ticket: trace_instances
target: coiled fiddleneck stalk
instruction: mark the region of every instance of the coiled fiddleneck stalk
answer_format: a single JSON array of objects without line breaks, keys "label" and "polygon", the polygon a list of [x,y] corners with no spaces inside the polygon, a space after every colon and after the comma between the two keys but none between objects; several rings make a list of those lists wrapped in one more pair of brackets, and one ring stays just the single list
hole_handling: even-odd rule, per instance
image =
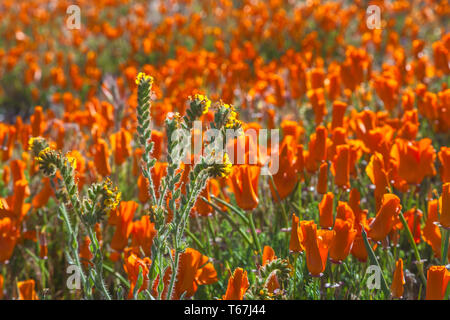
[{"label": "coiled fiddleneck stalk", "polygon": [[151,159],[151,154],[153,150],[153,142],[150,140],[152,131],[150,127],[151,123],[150,110],[151,90],[153,82],[153,78],[143,73],[139,73],[136,79],[136,83],[138,86],[138,112],[137,116],[138,120],[138,125],[137,127],[139,143],[144,149],[141,166],[144,177],[148,180],[149,186],[149,193],[153,204],[156,204],[156,195],[153,181],[151,175],[151,168],[156,164],[156,159]]}]

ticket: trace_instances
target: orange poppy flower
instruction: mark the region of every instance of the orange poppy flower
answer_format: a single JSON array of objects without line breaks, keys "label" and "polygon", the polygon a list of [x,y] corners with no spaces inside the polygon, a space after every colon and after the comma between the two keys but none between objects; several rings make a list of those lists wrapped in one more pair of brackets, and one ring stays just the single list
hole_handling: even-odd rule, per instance
[{"label": "orange poppy flower", "polygon": [[[427,219],[424,226],[422,230],[422,236],[425,242],[432,247],[435,257],[441,258],[441,254],[442,240],[440,227],[435,224],[438,220],[438,200],[436,199],[428,201],[428,212]],[[448,252],[449,261],[450,259],[450,249]]]},{"label": "orange poppy flower", "polygon": [[368,236],[375,241],[380,241],[384,239],[392,229],[398,215],[401,210],[400,199],[396,195],[392,194],[384,194],[382,200],[381,206],[379,210],[376,215],[375,219],[371,222],[369,231]]},{"label": "orange poppy flower", "polygon": [[128,296],[128,300],[133,298],[133,291],[136,286],[140,271],[142,273],[143,281],[141,286],[138,291],[138,293],[148,288],[149,283],[149,279],[148,275],[151,262],[150,258],[146,257],[143,259],[138,258],[133,252],[126,259],[123,267],[128,276],[130,283],[130,288]]},{"label": "orange poppy flower", "polygon": [[[208,257],[203,255],[195,249],[187,248],[185,252],[181,253],[179,259],[179,266],[177,274],[177,279],[171,299],[180,299],[183,293],[185,293],[185,297],[189,298],[193,296],[197,290],[199,285],[211,284],[217,282],[217,273],[212,263],[210,262]],[[170,266],[163,277],[164,289],[162,297],[166,298],[167,292],[172,271]],[[159,280],[158,276],[154,283],[153,294],[156,295],[156,286]]]},{"label": "orange poppy flower", "polygon": [[43,108],[40,106],[36,106],[34,112],[34,114],[30,116],[30,121],[32,129],[32,136],[35,137],[42,136],[44,132],[46,124],[45,122],[45,118],[43,112]]},{"label": "orange poppy flower", "polygon": [[[297,172],[296,159],[295,157],[296,153],[295,142],[292,136],[289,135],[284,137],[283,141],[280,147],[279,158],[279,169],[277,173],[273,175],[273,181],[275,184],[276,189],[281,200],[287,197],[294,189],[297,183]],[[278,197],[276,192],[271,182],[270,186],[273,198],[278,202]]]},{"label": "orange poppy flower", "polygon": [[340,101],[337,100],[333,102],[333,107],[332,116],[331,129],[333,130],[338,127],[343,127],[344,125],[344,117],[347,106],[347,103]]},{"label": "orange poppy flower", "polygon": [[405,280],[403,272],[403,261],[400,257],[399,259],[396,263],[396,267],[394,272],[393,279],[391,286],[391,290],[392,296],[396,298],[400,298],[403,296]]},{"label": "orange poppy flower", "polygon": [[148,215],[143,215],[139,221],[134,221],[131,232],[132,240],[132,247],[140,247],[143,249],[145,256],[151,256],[151,249],[153,242],[153,240],[156,234],[156,230],[154,224],[155,223],[150,222],[150,219]]},{"label": "orange poppy flower", "polygon": [[247,276],[247,272],[241,268],[237,268],[230,277],[228,283],[227,289],[225,295],[221,298],[224,300],[243,300],[244,295],[248,288],[249,284]]},{"label": "orange poppy flower", "polygon": [[26,164],[24,161],[18,159],[16,160],[12,160],[10,163],[10,168],[11,170],[13,183],[14,183],[20,180],[26,180],[25,171],[27,165]]},{"label": "orange poppy flower", "polygon": [[256,166],[245,165],[235,166],[230,176],[231,184],[234,195],[238,206],[244,210],[251,210],[256,208],[259,202],[258,195],[258,182],[260,170],[260,167]]},{"label": "orange poppy flower", "polygon": [[303,238],[301,231],[301,229],[299,229],[299,219],[294,213],[292,216],[291,236],[290,239],[289,248],[290,252],[302,252],[303,248],[302,244]]},{"label": "orange poppy flower", "polygon": [[450,273],[445,266],[431,266],[428,270],[427,275],[426,298],[426,300],[443,300],[446,290],[448,283],[450,280]]},{"label": "orange poppy flower", "polygon": [[97,143],[94,146],[94,160],[95,166],[98,172],[99,173],[104,177],[109,176],[111,173],[111,169],[109,161],[109,151],[108,147],[106,143],[103,139],[98,139]]},{"label": "orange poppy flower", "polygon": [[440,161],[441,165],[440,173],[441,175],[441,182],[446,183],[450,182],[450,147],[441,147],[441,148],[438,154],[438,157]]},{"label": "orange poppy flower", "polygon": [[331,168],[332,173],[335,178],[335,185],[344,188],[349,188],[350,162],[350,149],[348,145],[339,145],[336,149],[336,154],[333,160]]},{"label": "orange poppy flower", "polygon": [[332,228],[333,226],[333,219],[334,221],[333,212],[333,203],[334,197],[333,193],[329,192],[328,193],[324,195],[320,203],[319,204],[319,214],[320,226],[323,228]]},{"label": "orange poppy flower", "polygon": [[35,291],[35,281],[31,279],[29,280],[21,281],[17,283],[18,290],[19,296],[19,300],[39,300],[37,295]]},{"label": "orange poppy flower", "polygon": [[114,224],[116,227],[116,229],[111,242],[111,248],[117,251],[122,251],[126,247],[128,242],[128,238],[131,233],[133,226],[132,221],[135,213],[138,207],[137,203],[133,201],[122,201],[117,209],[113,212],[111,212],[110,220],[110,224]]},{"label": "orange poppy flower", "polygon": [[317,193],[322,194],[323,194],[327,193],[328,173],[328,166],[327,162],[323,162],[320,166],[319,169],[319,173],[317,185]]},{"label": "orange poppy flower", "polygon": [[394,162],[394,164],[398,172],[399,177],[405,180],[410,184],[420,184],[425,176],[434,176],[436,173],[434,162],[436,157],[435,150],[432,145],[432,141],[428,137],[417,142],[413,142],[400,139],[396,139],[391,151],[391,156]]},{"label": "orange poppy flower", "polygon": [[303,240],[302,245],[305,249],[306,255],[306,260],[308,269],[311,275],[316,277],[321,276],[326,266],[328,254],[329,249],[334,237],[334,231],[322,229],[317,232],[317,225],[312,221],[302,221],[300,226],[303,236]]},{"label": "orange poppy flower", "polygon": [[420,243],[421,237],[421,221],[423,214],[420,210],[416,208],[412,208],[404,213],[404,216],[408,224],[408,226],[413,235],[416,244]]},{"label": "orange poppy flower", "polygon": [[42,208],[42,207],[46,205],[51,196],[54,194],[53,189],[50,182],[50,178],[47,177],[43,179],[43,186],[40,192],[33,198],[32,202],[32,206],[36,209]]},{"label": "orange poppy flower", "polygon": [[128,157],[130,157],[132,152],[131,149],[131,143],[132,137],[131,133],[122,128],[121,127],[120,131],[110,136],[111,146],[113,151],[115,163],[118,165],[120,165],[124,163]]},{"label": "orange poppy flower", "polygon": [[317,162],[321,162],[327,159],[327,136],[328,134],[326,128],[323,126],[317,126],[315,133],[311,134],[309,143],[308,145],[309,157],[312,161]]},{"label": "orange poppy flower", "polygon": [[375,192],[376,209],[378,210],[380,206],[383,195],[388,192],[387,189],[390,185],[389,184],[388,174],[384,166],[384,160],[382,154],[375,152],[371,157],[369,164],[366,167],[366,172],[368,176],[371,181],[375,186]]},{"label": "orange poppy flower", "polygon": [[4,293],[3,292],[4,282],[4,278],[1,274],[0,277],[0,300],[4,299],[3,298]]},{"label": "orange poppy flower", "polygon": [[440,218],[439,221],[441,225],[445,228],[450,228],[450,183],[445,183],[442,187],[442,193],[439,199]]},{"label": "orange poppy flower", "polygon": [[211,205],[210,205],[201,198],[202,197],[211,202],[210,192],[211,182],[212,181],[208,181],[205,187],[201,192],[195,203],[195,204],[190,214],[194,217],[194,216],[199,215],[205,217],[211,215],[214,211]]},{"label": "orange poppy flower", "polygon": [[263,266],[267,264],[267,263],[272,261],[273,260],[277,259],[277,258],[273,249],[269,246],[265,246],[263,250],[262,260],[262,264]]},{"label": "orange poppy flower", "polygon": [[354,240],[357,233],[357,230],[353,228],[352,221],[347,221],[337,218],[334,225],[333,229],[335,233],[334,238],[331,244],[330,249],[330,258],[333,262],[338,263],[342,261],[347,257],[350,252]]},{"label": "orange poppy flower", "polygon": [[16,221],[17,223],[21,222],[29,210],[32,204],[25,203],[26,198],[28,198],[30,194],[30,191],[27,180],[18,180],[14,185],[13,195],[7,198],[7,208],[0,209],[3,216],[7,216]]},{"label": "orange poppy flower", "polygon": [[[369,231],[369,227],[368,223],[365,218],[366,213],[362,214],[363,219],[358,223],[355,226],[357,233],[354,240],[353,245],[351,249],[351,254],[360,261],[362,262],[366,262],[368,257],[368,253],[364,243],[364,240],[362,234],[363,227],[366,233]],[[374,249],[376,248],[377,244],[375,244],[373,248]]]},{"label": "orange poppy flower", "polygon": [[83,264],[83,265],[88,266],[92,265],[91,259],[93,258],[93,255],[91,251],[90,250],[91,239],[87,236],[85,236],[80,246],[80,250],[79,255]]},{"label": "orange poppy flower", "polygon": [[9,260],[12,254],[20,234],[19,230],[14,223],[9,217],[5,217],[0,219],[0,262],[4,262]]}]

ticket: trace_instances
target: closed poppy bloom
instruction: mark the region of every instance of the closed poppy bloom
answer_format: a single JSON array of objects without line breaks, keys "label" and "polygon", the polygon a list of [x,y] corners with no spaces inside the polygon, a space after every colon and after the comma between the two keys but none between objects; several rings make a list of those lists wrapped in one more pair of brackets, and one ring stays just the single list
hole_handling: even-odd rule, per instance
[{"label": "closed poppy bloom", "polygon": [[328,133],[326,128],[323,126],[317,126],[315,133],[311,134],[310,139],[308,146],[309,156],[311,157],[312,161],[319,162],[326,160],[327,154],[327,137]]},{"label": "closed poppy bloom", "polygon": [[324,271],[326,267],[327,260],[329,249],[334,237],[334,231],[322,229],[317,232],[317,225],[312,221],[301,221],[301,229],[303,236],[303,240],[302,244],[305,249],[306,255],[306,260],[308,269],[311,275],[317,277],[321,276]]},{"label": "closed poppy bloom", "polygon": [[401,298],[403,295],[404,289],[405,279],[403,271],[403,261],[400,257],[399,259],[396,263],[396,267],[394,272],[393,279],[391,286],[391,292],[393,297],[396,298]]},{"label": "closed poppy bloom", "polygon": [[146,203],[150,198],[150,196],[148,186],[149,186],[148,181],[142,174],[140,174],[137,180],[138,192],[138,198],[141,203]]},{"label": "closed poppy bloom", "polygon": [[[203,255],[195,249],[187,248],[184,252],[180,254],[179,261],[179,266],[177,274],[177,279],[171,299],[180,299],[185,292],[185,298],[189,298],[193,296],[197,290],[199,285],[211,284],[217,282],[217,273],[212,263],[210,262],[208,257]],[[170,267],[163,276],[164,289],[162,297],[166,298],[167,292],[172,271]],[[153,291],[154,295],[156,292],[156,286],[159,280],[159,276],[155,281]]]},{"label": "closed poppy bloom", "polygon": [[360,193],[357,188],[352,188],[349,195],[348,205],[349,205],[353,212],[355,217],[355,224],[359,224],[363,219],[363,211],[360,206]]},{"label": "closed poppy bloom", "polygon": [[303,250],[301,243],[303,239],[301,231],[301,229],[299,229],[299,219],[294,213],[292,216],[291,236],[290,239],[289,248],[290,252],[302,252]]},{"label": "closed poppy bloom", "polygon": [[3,294],[4,296],[3,292],[4,282],[4,278],[1,274],[0,276],[0,300],[4,299],[3,298]]},{"label": "closed poppy bloom", "polygon": [[273,260],[277,259],[277,258],[273,249],[269,246],[265,246],[263,250],[262,263],[263,266],[269,262],[270,262]]},{"label": "closed poppy bloom", "polygon": [[300,124],[296,121],[287,120],[283,120],[280,125],[281,129],[282,128],[284,136],[285,135],[291,135],[293,136],[295,141],[299,141],[300,139],[303,135],[305,131]]},{"label": "closed poppy bloom", "polygon": [[448,283],[450,279],[450,273],[445,266],[431,266],[428,270],[427,275],[426,298],[426,300],[443,300],[447,287]]},{"label": "closed poppy bloom", "polygon": [[128,276],[130,283],[130,288],[128,296],[128,300],[133,298],[133,292],[138,280],[139,274],[141,271],[143,279],[143,282],[141,286],[138,291],[138,293],[148,288],[149,283],[149,279],[148,275],[151,262],[150,258],[146,257],[143,259],[138,258],[133,252],[126,259],[123,267]]},{"label": "closed poppy bloom", "polygon": [[25,171],[27,165],[26,164],[24,161],[20,160],[17,159],[10,162],[10,166],[11,170],[13,183],[14,183],[20,180],[26,180]]},{"label": "closed poppy bloom", "polygon": [[332,166],[331,167],[331,171],[335,178],[334,180],[336,185],[343,188],[349,188],[350,162],[350,149],[348,145],[339,145],[336,150],[336,154],[333,160]]},{"label": "closed poppy bloom", "polygon": [[10,259],[14,249],[17,241],[20,235],[20,233],[15,224],[9,217],[5,217],[0,220],[0,263],[4,263]]},{"label": "closed poppy bloom", "polygon": [[45,117],[43,112],[43,108],[40,106],[36,106],[34,112],[34,114],[30,116],[30,121],[32,129],[32,136],[35,137],[42,136],[46,128]]},{"label": "closed poppy bloom", "polygon": [[397,217],[401,210],[400,199],[396,195],[392,194],[384,194],[382,200],[381,207],[377,213],[375,219],[371,222],[369,231],[368,236],[375,241],[380,241],[384,239],[389,233],[392,229]]},{"label": "closed poppy bloom", "polygon": [[39,300],[37,295],[35,291],[35,281],[32,279],[24,281],[22,281],[18,282],[17,284],[19,296],[19,300]]},{"label": "closed poppy bloom", "polygon": [[354,240],[357,233],[357,230],[353,228],[352,221],[347,221],[340,219],[336,219],[333,229],[335,233],[334,238],[331,244],[330,249],[330,258],[333,262],[338,263],[342,261],[347,257],[350,252]]},{"label": "closed poppy bloom", "polygon": [[366,167],[366,172],[368,176],[371,181],[375,186],[375,192],[376,209],[378,210],[380,206],[383,195],[388,192],[387,189],[390,185],[389,184],[388,174],[386,170],[385,171],[384,160],[382,154],[375,152],[371,157],[369,164]]},{"label": "closed poppy bloom", "polygon": [[132,231],[131,229],[132,245],[134,247],[140,247],[144,252],[145,256],[151,256],[151,249],[153,242],[153,240],[157,232],[155,228],[154,223],[150,222],[150,217],[147,215],[143,215],[140,220],[133,222]]},{"label": "closed poppy bloom", "polygon": [[445,228],[450,228],[450,183],[445,183],[442,187],[442,193],[439,199],[440,218],[439,221],[441,225]]},{"label": "closed poppy bloom", "polygon": [[352,209],[348,203],[343,201],[338,201],[338,203],[336,209],[336,219],[341,219],[345,221],[349,221],[353,224],[355,220],[355,215]]},{"label": "closed poppy bloom", "polygon": [[328,166],[327,162],[325,162],[321,164],[319,169],[319,173],[317,185],[317,193],[322,194],[323,194],[327,193],[328,173]]},{"label": "closed poppy bloom", "polygon": [[333,193],[329,192],[328,193],[324,195],[320,203],[319,204],[319,214],[320,226],[323,228],[332,228],[333,226],[333,203],[334,197]]},{"label": "closed poppy bloom", "polygon": [[446,183],[450,182],[450,147],[441,147],[441,148],[438,154],[438,157],[441,164],[440,175],[441,173],[441,182]]},{"label": "closed poppy bloom", "polygon": [[319,126],[322,122],[327,112],[324,94],[324,89],[322,88],[316,88],[318,89],[314,89],[308,90],[307,95],[311,103],[311,105],[313,109],[315,117],[315,124]]},{"label": "closed poppy bloom", "polygon": [[128,238],[131,233],[133,227],[132,220],[135,213],[138,207],[137,203],[133,201],[122,201],[119,206],[114,212],[111,212],[111,215],[115,217],[114,220],[116,229],[111,242],[111,248],[117,251],[122,251],[126,247],[128,242]]},{"label": "closed poppy bloom", "polygon": [[[427,244],[431,246],[433,251],[436,258],[441,258],[441,254],[442,240],[441,231],[439,227],[436,223],[438,220],[438,200],[435,199],[428,201],[428,212],[427,219],[424,226],[422,230],[422,237]],[[448,252],[449,261],[450,259],[450,249]]]},{"label": "closed poppy bloom", "polygon": [[257,194],[258,190],[258,182],[260,170],[260,167],[256,166],[246,165],[241,165],[239,166],[235,166],[230,176],[231,183],[232,189],[236,199],[237,204],[241,209],[246,210],[252,210],[256,208],[259,202]]},{"label": "closed poppy bloom", "polygon": [[273,175],[273,181],[275,185],[275,189],[272,183],[270,183],[271,192],[274,199],[278,202],[278,196],[282,200],[291,194],[295,187],[297,183],[297,179],[296,152],[296,146],[292,136],[289,135],[284,137],[283,141],[280,147],[279,160],[279,169],[277,173]]},{"label": "closed poppy bloom", "polygon": [[132,137],[131,133],[126,130],[122,128],[119,132],[111,135],[110,139],[113,152],[114,156],[114,160],[117,165],[120,165],[124,163],[128,157],[130,157],[132,153],[131,147],[131,143]]},{"label": "closed poppy bloom", "polygon": [[[365,218],[366,213],[361,216],[365,217],[360,221],[360,223],[355,224],[355,227],[357,231],[353,245],[351,249],[351,254],[360,261],[362,262],[366,262],[368,257],[368,253],[364,243],[364,240],[362,234],[363,227],[366,233],[368,232],[369,228],[368,224]],[[373,248],[374,250],[377,245],[376,243]]]},{"label": "closed poppy bloom", "polygon": [[347,103],[340,101],[337,100],[333,102],[332,120],[331,127],[332,131],[333,130],[338,127],[343,127],[344,125],[344,117],[347,106]]},{"label": "closed poppy bloom", "polygon": [[221,298],[224,300],[243,300],[244,295],[249,287],[249,282],[247,276],[247,272],[240,268],[236,268],[232,275],[229,279],[227,289],[225,295]]},{"label": "closed poppy bloom", "polygon": [[108,147],[106,143],[103,139],[99,139],[95,145],[94,146],[94,160],[95,166],[99,174],[103,176],[104,177],[109,176],[111,173],[111,169],[109,161],[109,151]]},{"label": "closed poppy bloom", "polygon": [[152,153],[153,158],[158,159],[160,159],[162,154],[162,146],[164,138],[164,134],[161,132],[156,130],[152,130],[151,135],[151,141],[154,143]]},{"label": "closed poppy bloom", "polygon": [[401,139],[396,139],[391,151],[391,156],[393,159],[399,176],[410,184],[420,184],[425,176],[434,176],[436,173],[434,162],[436,157],[435,150],[432,145],[432,140],[426,138],[416,142],[413,142]]},{"label": "closed poppy bloom", "polygon": [[82,263],[84,264],[82,265],[88,266],[92,265],[91,259],[92,261],[93,255],[91,251],[90,250],[91,239],[87,236],[85,236],[82,241],[80,247],[80,251],[79,255]]}]

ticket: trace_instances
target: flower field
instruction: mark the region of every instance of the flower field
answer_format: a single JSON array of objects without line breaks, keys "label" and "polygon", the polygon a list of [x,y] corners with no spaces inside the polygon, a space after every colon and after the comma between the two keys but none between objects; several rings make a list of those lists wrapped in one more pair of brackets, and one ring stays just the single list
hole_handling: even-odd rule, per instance
[{"label": "flower field", "polygon": [[447,0],[405,1],[190,0],[144,1],[116,0],[1,0],[0,5],[0,300],[129,300],[219,300],[449,300],[450,291],[450,6]]}]

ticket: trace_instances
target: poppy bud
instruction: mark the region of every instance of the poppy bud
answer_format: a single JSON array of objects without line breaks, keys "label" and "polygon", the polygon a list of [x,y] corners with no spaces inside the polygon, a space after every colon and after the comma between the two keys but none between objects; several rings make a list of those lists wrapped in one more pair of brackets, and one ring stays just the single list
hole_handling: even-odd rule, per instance
[{"label": "poppy bud", "polygon": [[450,277],[450,273],[445,266],[431,266],[428,270],[427,275],[426,298],[426,300],[443,300]]},{"label": "poppy bud", "polygon": [[445,228],[450,228],[450,183],[445,183],[442,187],[442,194],[440,198],[439,199],[440,219],[439,221],[441,225]]},{"label": "poppy bud", "polygon": [[330,192],[329,192],[323,196],[322,200],[319,204],[319,212],[320,226],[323,228],[332,228],[333,224],[333,205],[334,195]]},{"label": "poppy bud", "polygon": [[400,298],[403,296],[405,280],[403,272],[403,261],[400,257],[399,259],[396,263],[396,267],[394,272],[393,279],[391,287],[392,296],[396,298]]}]

